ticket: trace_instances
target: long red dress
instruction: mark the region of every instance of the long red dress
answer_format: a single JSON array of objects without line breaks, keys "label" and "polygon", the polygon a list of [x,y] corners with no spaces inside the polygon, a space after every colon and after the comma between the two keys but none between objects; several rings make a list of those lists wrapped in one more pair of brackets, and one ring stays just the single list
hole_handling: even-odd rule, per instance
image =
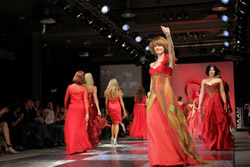
[{"label": "long red dress", "polygon": [[[66,150],[66,154],[73,154],[73,153],[86,151],[88,149],[92,148],[91,144],[89,141],[87,131],[87,126],[85,118],[86,116],[86,112],[85,108],[84,101],[88,100],[88,95],[87,88],[81,85],[76,84],[72,84],[68,86],[65,96],[64,101],[64,106],[66,110],[67,108],[67,113],[65,121],[64,131],[65,135]],[[67,106],[68,100],[70,97],[70,103],[68,107]]]},{"label": "long red dress", "polygon": [[175,97],[171,86],[170,79],[172,70],[169,66],[165,65],[168,61],[168,55],[165,55],[164,59],[158,67],[149,69],[150,74],[152,83],[151,82],[152,87],[149,100],[147,106],[147,134],[148,148],[149,162],[150,166],[163,165],[163,166],[178,165],[203,165],[204,162],[199,155],[197,151],[193,141],[189,134],[188,127],[186,123],[184,114]]},{"label": "long red dress", "polygon": [[198,132],[198,119],[197,110],[195,109],[195,105],[193,104],[194,105],[189,105],[188,109],[189,107],[189,110],[188,115],[186,121],[189,128],[189,133],[192,134]]},{"label": "long red dress", "polygon": [[146,117],[146,97],[143,97],[142,101],[140,102],[139,98],[136,103],[134,105],[134,111],[133,109],[134,115],[132,127],[130,131],[130,137],[134,136],[135,137],[140,139],[141,138],[146,138],[147,134]]},{"label": "long red dress", "polygon": [[99,143],[99,137],[101,134],[101,129],[105,128],[105,126],[109,126],[108,123],[109,122],[105,119],[100,119],[102,118],[98,115],[96,106],[94,101],[93,92],[89,92],[88,94],[89,106],[89,118],[87,131],[88,133],[89,141],[91,142],[92,146],[92,147],[96,147]]},{"label": "long red dress", "polygon": [[108,109],[108,111],[110,115],[111,120],[113,124],[118,124],[122,122],[121,119],[121,106],[119,101],[119,97],[117,97],[113,99],[109,98]]},{"label": "long red dress", "polygon": [[225,113],[224,108],[222,104],[222,101],[220,91],[219,92],[220,87],[219,83],[215,83],[211,85],[205,84],[204,85],[205,93],[202,104],[202,107],[203,121],[202,140],[206,147],[210,150],[225,150],[233,148],[233,144],[232,137],[231,133],[229,129],[229,123],[227,117],[227,113]]}]

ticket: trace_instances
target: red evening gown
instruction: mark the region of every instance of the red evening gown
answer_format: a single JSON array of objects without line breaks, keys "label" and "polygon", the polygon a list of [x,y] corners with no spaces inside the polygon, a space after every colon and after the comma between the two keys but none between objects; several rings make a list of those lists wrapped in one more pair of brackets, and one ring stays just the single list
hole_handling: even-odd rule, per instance
[{"label": "red evening gown", "polygon": [[148,69],[151,76],[152,86],[151,92],[147,106],[147,134],[148,148],[149,162],[150,166],[155,166],[160,165],[164,166],[179,165],[187,166],[185,165],[203,165],[204,162],[199,155],[192,139],[189,133],[184,114],[175,97],[171,86],[170,79],[172,70],[169,66],[165,65],[168,61],[168,55],[165,55],[164,59],[158,67]]},{"label": "red evening gown", "polygon": [[[86,112],[84,102],[86,100],[88,100],[87,93],[87,88],[81,85],[73,84],[72,84],[68,86],[65,97],[64,101],[64,105],[65,109],[67,109],[67,114],[66,116],[64,129],[65,135],[66,150],[66,154],[73,154],[73,153],[86,151],[88,149],[92,148],[91,144],[89,141],[87,131],[87,126],[85,118],[86,116]],[[70,103],[68,107],[67,107],[67,103],[70,96]]]},{"label": "red evening gown", "polygon": [[227,113],[225,113],[224,108],[222,104],[222,101],[220,91],[219,92],[220,87],[219,83],[215,83],[211,85],[206,84],[204,85],[205,91],[204,100],[203,98],[202,107],[203,123],[202,138],[204,145],[210,150],[225,150],[233,148],[233,144],[232,137],[231,133],[229,129],[229,123],[227,117]]},{"label": "red evening gown", "polygon": [[189,110],[188,115],[186,121],[189,128],[189,133],[192,134],[198,132],[198,119],[197,110],[196,110],[194,105],[189,105],[188,109],[189,107]]},{"label": "red evening gown", "polygon": [[109,98],[108,109],[108,111],[110,115],[111,120],[113,124],[118,124],[122,122],[121,119],[121,106],[119,101],[119,97],[117,97],[113,99]]},{"label": "red evening gown", "polygon": [[87,131],[88,133],[89,140],[94,148],[95,147],[99,144],[99,137],[101,134],[101,129],[105,128],[105,126],[109,126],[108,123],[109,122],[105,119],[100,119],[102,118],[98,115],[96,106],[94,101],[93,92],[89,92],[88,94],[89,106],[89,118]]},{"label": "red evening gown", "polygon": [[134,114],[133,123],[130,132],[130,137],[134,136],[135,137],[140,139],[142,138],[146,138],[147,134],[146,117],[146,97],[143,97],[142,101],[140,102],[139,98],[136,103],[134,105],[134,111],[133,109]]}]

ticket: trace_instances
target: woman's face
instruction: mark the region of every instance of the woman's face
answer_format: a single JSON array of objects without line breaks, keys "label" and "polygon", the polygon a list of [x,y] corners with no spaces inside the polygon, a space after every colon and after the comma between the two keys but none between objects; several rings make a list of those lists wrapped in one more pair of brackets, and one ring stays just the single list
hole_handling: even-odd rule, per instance
[{"label": "woman's face", "polygon": [[164,54],[164,52],[165,48],[163,46],[157,45],[154,47],[154,50],[156,54],[156,55],[160,55]]},{"label": "woman's face", "polygon": [[215,75],[215,71],[214,67],[211,67],[209,71],[209,76],[214,76]]}]

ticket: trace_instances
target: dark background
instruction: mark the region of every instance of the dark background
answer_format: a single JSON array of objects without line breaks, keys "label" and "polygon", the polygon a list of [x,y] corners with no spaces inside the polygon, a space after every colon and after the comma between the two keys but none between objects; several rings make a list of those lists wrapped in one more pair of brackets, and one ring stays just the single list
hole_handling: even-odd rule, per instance
[{"label": "dark background", "polygon": [[[236,106],[241,106],[250,100],[250,86],[248,81],[250,69],[249,50],[249,1],[244,1],[247,7],[238,4],[243,1],[232,0],[226,5],[227,11],[215,11],[211,9],[218,4],[221,4],[219,0],[177,0],[173,1],[157,0],[138,0],[134,1],[100,0],[81,1],[92,5],[98,12],[103,4],[110,5],[111,11],[104,16],[120,29],[123,23],[128,23],[131,27],[129,32],[123,32],[129,37],[127,41],[122,41],[124,38],[119,33],[117,38],[122,42],[127,42],[128,44],[135,45],[139,55],[131,54],[118,43],[108,40],[106,36],[93,28],[93,24],[102,23],[104,27],[103,20],[93,19],[91,24],[89,24],[89,16],[91,16],[91,11],[81,9],[76,7],[75,1],[71,0],[26,0],[22,1],[14,0],[0,1],[0,75],[1,79],[0,96],[0,101],[22,100],[26,98],[40,99],[44,104],[49,100],[62,104],[67,85],[72,83],[73,74],[78,70],[92,73],[97,87],[99,87],[100,82],[99,69],[100,65],[111,64],[142,64],[139,59],[150,52],[143,50],[141,53],[140,49],[145,47],[155,36],[163,35],[160,29],[160,25],[169,26],[175,46],[176,55],[178,59],[178,63],[192,63],[222,61],[233,61],[235,72],[235,92]],[[149,81],[148,68],[147,63],[143,65],[143,85],[147,91],[149,87]],[[46,24],[46,32],[42,33],[43,25],[39,22],[45,18],[51,18],[55,19],[56,23],[50,24]],[[125,18],[120,16],[129,9],[136,15],[132,18]],[[123,99],[128,109],[132,109],[133,101],[132,97]],[[143,39],[139,44],[134,44],[131,40],[137,35],[141,35]],[[222,22],[220,18],[223,14],[229,15],[229,22]],[[230,34],[227,38],[221,35],[223,30],[228,30]],[[80,52],[89,52],[89,57],[79,57]],[[85,14],[80,20],[75,17],[81,12]],[[107,52],[112,52],[113,56],[109,57],[104,56]],[[229,47],[223,46],[224,40],[230,43]],[[240,40],[240,49],[237,50],[237,40]],[[71,5],[69,10],[64,8],[67,3]],[[100,106],[104,106],[103,99],[100,99]],[[57,88],[57,93],[52,93],[51,90]],[[243,15],[239,15],[239,9],[243,10]],[[243,27],[240,31],[237,28],[238,24]]]}]

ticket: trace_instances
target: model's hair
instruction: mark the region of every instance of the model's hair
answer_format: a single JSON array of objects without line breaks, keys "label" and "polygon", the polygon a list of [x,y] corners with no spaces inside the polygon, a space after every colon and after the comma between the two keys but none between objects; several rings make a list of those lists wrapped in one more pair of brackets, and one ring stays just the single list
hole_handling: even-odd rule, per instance
[{"label": "model's hair", "polygon": [[109,82],[107,87],[104,93],[104,95],[109,97],[113,98],[117,97],[117,95],[120,90],[120,88],[117,80],[115,79],[111,79]]},{"label": "model's hair", "polygon": [[82,71],[77,71],[74,76],[72,81],[76,83],[81,85],[87,83],[85,81],[84,72]]},{"label": "model's hair", "polygon": [[178,96],[178,99],[176,100],[181,101],[182,100],[182,96]]},{"label": "model's hair", "polygon": [[150,43],[150,52],[155,55],[156,55],[155,50],[154,52],[154,47],[157,46],[163,46],[164,48],[165,55],[166,54],[168,54],[168,43],[167,39],[161,36],[157,36],[159,37],[155,37]]},{"label": "model's hair", "polygon": [[135,102],[139,99],[140,102],[142,102],[144,96],[145,98],[146,95],[144,87],[141,86],[137,88],[136,91],[135,98]]},{"label": "model's hair", "polygon": [[92,89],[94,85],[94,81],[91,73],[86,73],[85,76],[86,84],[85,84],[89,92],[93,90]]},{"label": "model's hair", "polygon": [[209,76],[209,72],[212,67],[214,68],[215,72],[214,76],[218,75],[218,68],[213,64],[211,64],[207,66],[206,69],[206,75]]}]

